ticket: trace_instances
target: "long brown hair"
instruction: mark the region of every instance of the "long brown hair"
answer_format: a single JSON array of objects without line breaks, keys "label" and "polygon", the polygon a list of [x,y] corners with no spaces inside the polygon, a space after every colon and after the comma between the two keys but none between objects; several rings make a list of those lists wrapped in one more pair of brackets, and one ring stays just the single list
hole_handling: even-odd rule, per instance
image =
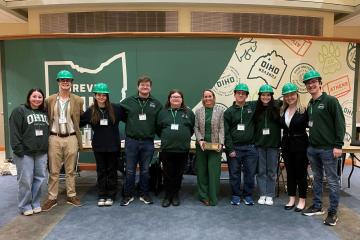
[{"label": "long brown hair", "polygon": [[205,106],[203,98],[204,98],[204,93],[206,92],[210,92],[212,94],[214,101],[214,106],[216,103],[216,97],[214,92],[210,89],[205,89],[204,91],[203,89],[202,96],[202,102],[203,106]]},{"label": "long brown hair", "polygon": [[[95,125],[99,123],[102,116],[101,117],[101,113],[100,108],[96,99],[97,98],[94,98],[95,100],[92,106],[90,107],[92,111],[91,112],[91,117],[90,122]],[[107,98],[105,104],[105,109],[108,113],[110,119],[113,124],[115,123],[115,115],[114,110],[110,102],[109,98],[109,94],[106,94]]]}]

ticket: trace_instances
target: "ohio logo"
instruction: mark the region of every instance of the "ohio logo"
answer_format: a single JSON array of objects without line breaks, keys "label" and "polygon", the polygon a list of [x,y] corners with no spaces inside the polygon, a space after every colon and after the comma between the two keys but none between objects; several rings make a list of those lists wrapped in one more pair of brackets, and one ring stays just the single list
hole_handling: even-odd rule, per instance
[{"label": "ohio logo", "polygon": [[214,92],[219,95],[222,96],[228,96],[233,94],[233,91],[235,87],[239,82],[239,74],[237,70],[233,67],[232,66],[228,66],[224,71],[219,80],[216,82],[214,87],[213,88]]},{"label": "ohio logo", "polygon": [[346,58],[348,67],[352,70],[354,71],[355,69],[356,53],[356,43],[349,43],[347,51],[347,56]]},{"label": "ohio logo", "polygon": [[298,86],[299,90],[298,89],[299,93],[306,93],[307,91],[305,84],[303,82],[303,77],[306,72],[314,69],[310,64],[305,63],[301,63],[294,67],[290,75],[290,82],[291,82]]},{"label": "ohio logo", "polygon": [[255,79],[259,78],[263,79],[266,83],[270,85],[274,88],[276,89],[278,86],[280,82],[287,67],[287,64],[285,63],[285,59],[281,56],[277,54],[277,53],[274,49],[272,52],[260,57],[256,60],[249,73],[248,78],[249,79]]}]

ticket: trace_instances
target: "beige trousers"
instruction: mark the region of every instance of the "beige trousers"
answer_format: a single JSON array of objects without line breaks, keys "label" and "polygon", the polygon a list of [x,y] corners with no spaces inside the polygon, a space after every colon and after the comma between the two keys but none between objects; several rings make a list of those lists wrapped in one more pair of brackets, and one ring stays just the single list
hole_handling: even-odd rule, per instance
[{"label": "beige trousers", "polygon": [[58,194],[59,180],[59,175],[63,164],[64,164],[66,181],[66,186],[67,196],[70,197],[76,196],[75,185],[75,164],[77,160],[78,154],[78,144],[77,140],[76,135],[71,136],[63,138],[54,135],[50,135],[49,140],[49,148],[48,152],[49,168],[50,174],[49,172],[48,193],[48,198],[51,200],[57,199]]}]

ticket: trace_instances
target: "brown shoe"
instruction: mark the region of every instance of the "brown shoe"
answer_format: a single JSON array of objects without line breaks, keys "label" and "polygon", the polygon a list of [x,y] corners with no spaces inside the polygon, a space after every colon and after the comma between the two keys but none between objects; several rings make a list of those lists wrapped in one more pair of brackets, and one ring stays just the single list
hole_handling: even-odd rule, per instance
[{"label": "brown shoe", "polygon": [[82,205],[80,199],[76,196],[72,197],[67,197],[67,203],[70,204],[71,204],[77,207],[81,207]]},{"label": "brown shoe", "polygon": [[43,212],[45,212],[50,211],[53,207],[57,206],[57,201],[55,198],[54,200],[48,199],[43,205],[41,208]]}]

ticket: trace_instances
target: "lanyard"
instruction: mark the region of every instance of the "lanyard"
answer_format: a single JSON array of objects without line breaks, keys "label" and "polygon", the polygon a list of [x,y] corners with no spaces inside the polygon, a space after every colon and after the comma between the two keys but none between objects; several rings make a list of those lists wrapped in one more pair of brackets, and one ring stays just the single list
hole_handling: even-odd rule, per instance
[{"label": "lanyard", "polygon": [[241,107],[240,118],[241,116],[241,125],[243,121],[243,108],[245,107]]},{"label": "lanyard", "polygon": [[138,102],[141,108],[142,114],[144,114],[144,108],[146,105],[148,101],[148,100],[147,98],[145,102],[143,105],[139,99],[138,98]]},{"label": "lanyard", "polygon": [[267,128],[267,121],[268,109],[266,109],[265,114],[265,128]]},{"label": "lanyard", "polygon": [[107,111],[103,111],[103,110],[99,108],[100,111],[102,115],[102,119],[105,119],[105,112]]},{"label": "lanyard", "polygon": [[177,110],[175,110],[175,114],[171,108],[171,113],[174,121],[174,125],[176,123],[175,118],[176,120]]},{"label": "lanyard", "polygon": [[68,106],[69,100],[65,100],[67,101],[63,104],[62,104],[60,99],[58,96],[57,100],[58,106],[59,111],[60,109],[60,116],[62,116],[66,117],[67,113],[66,115],[66,110]]}]

